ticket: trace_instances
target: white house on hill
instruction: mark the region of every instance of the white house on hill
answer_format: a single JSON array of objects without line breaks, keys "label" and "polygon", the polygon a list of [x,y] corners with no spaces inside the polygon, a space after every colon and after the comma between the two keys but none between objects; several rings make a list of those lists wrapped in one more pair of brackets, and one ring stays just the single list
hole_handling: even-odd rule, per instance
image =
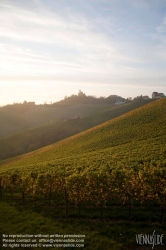
[{"label": "white house on hill", "polygon": [[115,101],[115,105],[121,105],[125,103],[126,102],[121,101],[117,101],[116,103]]},{"label": "white house on hill", "polygon": [[152,99],[157,99],[164,98],[166,96],[162,93],[154,92],[152,94]]}]

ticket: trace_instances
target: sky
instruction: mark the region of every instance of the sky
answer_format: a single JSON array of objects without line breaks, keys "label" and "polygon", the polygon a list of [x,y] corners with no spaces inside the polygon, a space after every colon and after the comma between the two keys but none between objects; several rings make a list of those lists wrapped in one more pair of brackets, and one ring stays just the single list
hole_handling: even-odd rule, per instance
[{"label": "sky", "polygon": [[150,97],[153,91],[162,92],[166,95],[166,0],[59,0],[30,0],[26,1],[18,0],[0,0],[0,105],[3,105],[28,101],[34,101],[38,104],[55,102],[73,94],[78,94],[79,89],[87,95],[100,96],[107,96],[115,94],[125,98],[146,95]]}]

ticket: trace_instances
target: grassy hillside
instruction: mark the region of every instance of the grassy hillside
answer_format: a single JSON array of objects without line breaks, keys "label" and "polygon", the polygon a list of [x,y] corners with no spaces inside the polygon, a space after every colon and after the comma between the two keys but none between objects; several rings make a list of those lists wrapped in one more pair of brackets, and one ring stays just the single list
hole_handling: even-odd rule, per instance
[{"label": "grassy hillside", "polygon": [[90,158],[88,159],[95,158],[100,159],[108,158],[116,164],[117,160],[127,162],[134,159],[140,160],[141,159],[150,161],[152,160],[165,159],[166,148],[166,133],[165,135],[166,127],[166,99],[162,99],[146,105],[137,109],[112,120],[102,124],[52,145],[46,147],[28,154],[1,162],[1,171],[3,171],[9,167],[11,168],[27,166],[26,168],[30,165],[39,165],[43,164],[46,165],[50,162],[53,164],[62,162],[62,163],[70,161],[68,159],[81,161],[81,159]]},{"label": "grassy hillside", "polygon": [[[162,99],[153,102],[92,128],[54,144],[28,154],[0,162],[0,232],[7,234],[34,233],[32,234],[44,233],[51,234],[55,232],[59,234],[85,234],[85,250],[104,250],[151,249],[153,245],[149,245],[144,248],[136,243],[136,234],[153,234],[154,230],[158,234],[165,234],[165,220],[163,212],[166,206],[165,194],[166,166],[166,99]],[[164,249],[166,242],[164,237],[164,246],[155,246],[155,249]]]},{"label": "grassy hillside", "polygon": [[113,106],[111,105],[113,104],[102,105],[98,105],[94,104],[90,105],[77,105],[68,107],[60,108],[55,108],[54,106],[48,105],[37,105],[19,104],[15,104],[13,105],[9,105],[0,108],[0,137],[18,132],[30,128],[32,128],[46,124],[48,124],[58,119],[78,116],[82,117],[94,114],[101,111],[108,109]]},{"label": "grassy hillside", "polygon": [[[47,125],[42,126],[27,130],[10,136],[4,137],[0,139],[0,160],[2,160],[26,153],[45,146],[56,142],[78,133],[87,129],[91,128],[104,122],[112,119],[137,108],[147,103],[147,101],[137,101],[119,106],[114,106],[106,110],[84,117],[80,120],[65,122],[61,119],[56,121],[47,123]],[[62,109],[59,115],[66,117],[74,117],[74,114],[81,114],[90,113],[99,111],[104,108],[108,106],[103,107],[99,106],[93,107],[95,106],[80,106],[78,107],[73,107]],[[36,111],[36,119],[40,120],[39,119],[41,113]],[[55,109],[52,110],[55,112]],[[30,119],[31,121],[34,119]]]}]

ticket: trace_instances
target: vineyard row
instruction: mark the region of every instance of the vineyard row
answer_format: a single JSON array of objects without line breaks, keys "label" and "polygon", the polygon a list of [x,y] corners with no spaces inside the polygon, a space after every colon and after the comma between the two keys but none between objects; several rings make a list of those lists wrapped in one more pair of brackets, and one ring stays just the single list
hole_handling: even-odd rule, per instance
[{"label": "vineyard row", "polygon": [[153,204],[157,205],[161,210],[161,222],[164,209],[166,208],[166,166],[162,165],[154,166],[145,164],[138,168],[111,168],[106,171],[104,167],[102,167],[97,171],[86,171],[79,173],[68,174],[66,170],[60,172],[56,172],[56,169],[43,173],[39,173],[34,171],[28,173],[19,171],[7,172],[0,177],[0,197],[3,198],[3,192],[10,192],[12,198],[15,193],[20,193],[22,197],[22,203],[25,204],[26,196],[31,196],[35,201],[39,196],[43,195],[49,199],[51,204],[52,197],[56,195],[58,197],[63,193],[66,214],[66,218],[69,218],[68,211],[69,201],[77,205],[80,211],[83,204],[88,202],[100,207],[100,216],[103,220],[103,210],[105,205],[113,202],[126,205],[130,208],[135,204],[142,204],[151,206]]}]

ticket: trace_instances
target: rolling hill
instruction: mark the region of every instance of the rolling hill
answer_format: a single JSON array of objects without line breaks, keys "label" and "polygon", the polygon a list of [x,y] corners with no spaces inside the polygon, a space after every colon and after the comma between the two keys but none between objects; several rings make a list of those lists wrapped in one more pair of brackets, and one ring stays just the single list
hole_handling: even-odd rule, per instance
[{"label": "rolling hill", "polygon": [[[62,119],[59,118],[58,120],[50,122],[45,125],[30,129],[1,138],[0,139],[0,160],[2,160],[23,154],[51,144],[61,140],[85,130],[91,128],[104,122],[112,119],[126,113],[139,107],[143,105],[147,104],[147,101],[137,101],[118,106],[114,106],[104,111],[100,111],[100,110],[108,108],[108,106],[84,106],[64,108],[61,109],[61,114],[59,110],[59,116],[63,117],[73,117],[77,114],[85,115],[86,114],[91,113],[91,115],[83,117],[79,120],[73,120],[66,122]],[[43,115],[38,111],[34,111],[36,115],[36,119],[41,120]],[[52,108],[52,112],[55,112],[58,116],[57,109],[53,109]],[[36,109],[35,105],[33,109]],[[30,119],[31,121],[34,119]]]},{"label": "rolling hill", "polygon": [[101,162],[106,159],[110,161],[114,165],[119,164],[117,163],[133,164],[141,162],[153,161],[158,162],[165,160],[166,148],[166,99],[162,99],[148,104],[129,112],[114,119],[80,133],[64,140],[28,154],[1,162],[0,166],[0,170],[4,171],[10,168],[18,168],[22,167],[26,168],[42,167],[47,168],[51,165],[52,166],[67,164],[72,168],[75,161],[79,164],[87,165],[91,162]]},{"label": "rolling hill", "polygon": [[165,197],[166,163],[166,99],[161,99],[148,104],[73,136],[33,152],[0,162],[0,232],[7,234],[18,234],[23,233],[46,234],[56,232],[63,234],[85,234],[85,248],[90,250],[95,249],[113,249],[117,250],[124,249],[138,249],[135,238],[136,233],[149,234],[155,230],[160,234],[165,234],[165,219],[163,213],[166,203]]},{"label": "rolling hill", "polygon": [[78,105],[66,107],[58,108],[60,107],[55,107],[51,105],[37,105],[19,104],[16,104],[12,105],[8,105],[0,108],[0,138],[1,138],[10,134],[10,135],[14,133],[24,131],[24,130],[40,126],[51,123],[63,118],[70,117],[78,116],[82,117],[95,114],[96,113],[106,110],[113,106],[112,104],[98,105],[94,104],[88,105],[89,104],[82,105]]}]

